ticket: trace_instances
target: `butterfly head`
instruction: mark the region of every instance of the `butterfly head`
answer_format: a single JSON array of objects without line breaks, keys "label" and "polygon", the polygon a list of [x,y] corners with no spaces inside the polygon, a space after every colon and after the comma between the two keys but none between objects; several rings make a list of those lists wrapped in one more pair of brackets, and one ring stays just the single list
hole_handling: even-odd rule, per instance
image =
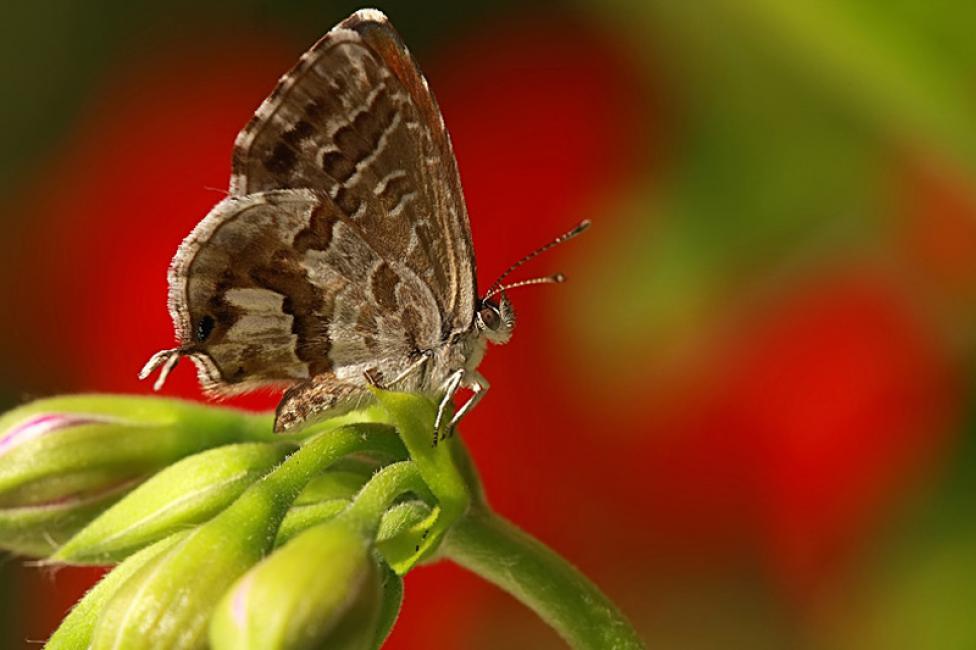
[{"label": "butterfly head", "polygon": [[475,317],[475,323],[479,332],[494,344],[503,344],[509,341],[515,326],[516,316],[510,301],[505,293],[501,293],[498,300],[486,298],[479,301],[479,305]]},{"label": "butterfly head", "polygon": [[514,329],[516,318],[514,309],[506,293],[509,290],[521,287],[542,284],[561,283],[565,281],[565,276],[561,273],[505,284],[504,279],[517,269],[540,254],[555,246],[571,239],[583,232],[590,226],[589,220],[584,220],[572,230],[563,234],[514,263],[494,282],[482,298],[478,301],[475,317],[475,324],[479,332],[494,344],[503,344],[508,342]]}]

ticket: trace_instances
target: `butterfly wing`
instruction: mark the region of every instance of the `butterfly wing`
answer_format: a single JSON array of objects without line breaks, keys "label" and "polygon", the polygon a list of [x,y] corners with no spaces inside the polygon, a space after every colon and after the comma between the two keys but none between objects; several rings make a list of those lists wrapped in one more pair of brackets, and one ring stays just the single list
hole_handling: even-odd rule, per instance
[{"label": "butterfly wing", "polygon": [[364,238],[383,258],[401,260],[430,288],[443,326],[442,339],[470,329],[477,294],[471,234],[454,154],[440,111],[416,63],[384,15],[374,10],[359,10],[315,44],[283,78],[236,139],[230,193],[237,195],[287,188],[311,188],[326,194],[359,228]]},{"label": "butterfly wing", "polygon": [[196,361],[203,386],[212,392],[237,392],[270,383],[293,383],[327,373],[362,385],[362,373],[391,376],[413,355],[436,344],[442,329],[434,299],[425,283],[400,261],[386,259],[364,240],[357,224],[328,196],[309,190],[279,190],[228,198],[218,204],[181,245],[170,268],[170,310],[175,323],[181,352]]},{"label": "butterfly wing", "polygon": [[409,363],[472,327],[476,293],[474,261],[469,226],[454,155],[439,109],[413,59],[382,13],[365,9],[348,18],[315,44],[281,80],[235,141],[229,197],[217,205],[182,244],[170,268],[170,306],[180,346],[155,355],[143,373],[162,365],[161,381],[180,355],[195,360],[203,386],[211,392],[231,393],[269,384],[291,385],[279,408],[279,425],[293,426],[342,400],[362,397],[365,373],[381,381],[395,376]]}]

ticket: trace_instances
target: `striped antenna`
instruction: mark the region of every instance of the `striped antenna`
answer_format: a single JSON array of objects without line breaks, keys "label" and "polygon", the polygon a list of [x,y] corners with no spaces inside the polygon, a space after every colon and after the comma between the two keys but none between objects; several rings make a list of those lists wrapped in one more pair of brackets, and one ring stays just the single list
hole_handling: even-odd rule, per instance
[{"label": "striped antenna", "polygon": [[514,283],[506,286],[502,285],[503,280],[514,271],[532,259],[556,246],[572,239],[580,234],[590,227],[591,223],[590,219],[583,219],[576,227],[530,253],[511,265],[491,286],[483,298],[487,298],[507,289],[534,284],[562,283],[566,277],[560,274]]}]

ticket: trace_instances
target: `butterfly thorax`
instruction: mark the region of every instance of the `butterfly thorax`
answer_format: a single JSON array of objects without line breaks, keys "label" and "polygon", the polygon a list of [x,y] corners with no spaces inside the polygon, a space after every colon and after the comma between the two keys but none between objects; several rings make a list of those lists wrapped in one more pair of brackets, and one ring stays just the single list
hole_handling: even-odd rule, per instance
[{"label": "butterfly thorax", "polygon": [[406,377],[393,388],[413,392],[419,392],[432,397],[440,395],[446,382],[450,376],[459,370],[463,370],[467,373],[474,372],[485,356],[488,341],[484,334],[473,326],[469,331],[460,334],[455,340],[446,342],[432,349],[428,360],[414,372]]}]

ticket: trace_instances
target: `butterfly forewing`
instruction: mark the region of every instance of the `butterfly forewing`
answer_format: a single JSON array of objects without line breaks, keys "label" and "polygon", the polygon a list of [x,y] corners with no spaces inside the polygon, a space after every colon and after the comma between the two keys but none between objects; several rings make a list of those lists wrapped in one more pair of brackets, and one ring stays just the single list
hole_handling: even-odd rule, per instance
[{"label": "butterfly forewing", "polygon": [[325,192],[359,229],[359,233],[384,259],[403,261],[427,285],[435,300],[446,335],[470,328],[476,293],[470,231],[453,152],[440,113],[423,77],[397,34],[382,15],[368,10],[355,13],[313,46],[281,81],[237,139],[234,152],[231,190],[235,195],[282,188],[312,188]]},{"label": "butterfly forewing", "polygon": [[422,174],[421,180],[431,196],[433,210],[428,218],[434,222],[441,246],[437,253],[446,252],[452,278],[450,310],[457,331],[466,329],[470,324],[477,295],[474,254],[468,217],[455,155],[442,114],[424,76],[397,33],[385,17],[366,10],[355,14],[346,21],[345,25],[358,32],[410,96],[410,107],[419,117],[415,128],[421,156],[417,168]]}]

